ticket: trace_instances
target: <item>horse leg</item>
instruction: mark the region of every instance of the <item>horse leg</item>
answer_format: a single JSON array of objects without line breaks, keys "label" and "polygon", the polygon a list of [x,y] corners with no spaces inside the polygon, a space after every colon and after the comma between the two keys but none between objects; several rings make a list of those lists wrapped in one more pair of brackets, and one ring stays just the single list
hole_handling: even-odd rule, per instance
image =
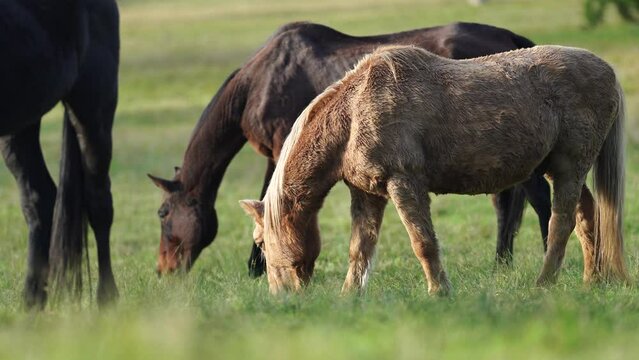
[{"label": "horse leg", "polygon": [[28,267],[24,292],[24,301],[28,308],[36,307],[43,308],[47,299],[46,289],[49,269],[49,249],[52,223],[52,219],[56,193],[56,187],[46,167],[39,141],[40,123],[29,127],[18,134],[0,137],[0,148],[5,161],[16,180],[21,194],[22,211],[29,228]]},{"label": "horse leg", "polygon": [[542,175],[534,174],[526,181],[522,184],[529,202],[537,214],[541,233],[544,252],[546,252],[547,248],[548,228],[551,215],[550,188],[549,184]]},{"label": "horse leg", "polygon": [[305,284],[309,282],[313,274],[315,262],[319,255],[321,250],[321,246],[318,219],[318,214],[316,213],[310,217],[307,223],[307,232],[305,236],[305,240],[302,273],[302,279]]},{"label": "horse leg", "polygon": [[432,224],[430,212],[430,200],[427,192],[418,184],[406,179],[396,178],[388,182],[388,192],[398,211],[401,219],[409,235],[412,247],[423,268],[428,284],[428,294],[447,294],[450,290],[450,284],[440,261],[438,242]]},{"label": "horse leg", "polygon": [[576,222],[575,217],[577,204],[581,194],[583,180],[554,178],[554,192],[553,197],[552,212],[549,224],[548,249],[545,255],[543,267],[541,272],[537,280],[537,284],[541,286],[555,282],[565,254],[565,248],[569,237],[575,227]]},{"label": "horse leg", "polygon": [[509,265],[512,263],[513,249],[513,243],[514,237],[520,227],[525,205],[525,194],[520,186],[515,186],[494,195],[493,202],[497,214],[498,224],[498,234],[496,252],[496,263]]},{"label": "horse leg", "polygon": [[[266,269],[266,264],[263,252],[255,243],[256,242],[252,241],[252,248],[250,256],[248,262],[249,276],[255,278],[259,277],[265,273]],[[261,192],[260,199],[263,199],[265,195],[272,176],[275,169],[275,161],[272,159],[268,159],[266,173],[265,172],[263,187]]]},{"label": "horse leg", "polygon": [[384,198],[366,193],[354,187],[349,186],[351,194],[351,212],[352,220],[351,235],[349,255],[349,269],[344,283],[342,289],[342,293],[350,291],[354,289],[363,290],[370,275],[370,271],[380,228],[387,200]]},{"label": "horse leg", "polygon": [[589,283],[595,280],[596,273],[595,250],[594,227],[594,199],[588,188],[584,183],[581,194],[576,210],[576,225],[575,230],[581,243],[584,262],[583,282]]},{"label": "horse leg", "polygon": [[110,256],[110,231],[113,220],[113,204],[110,186],[109,168],[112,154],[112,137],[111,133],[116,102],[114,98],[101,106],[92,103],[85,97],[80,96],[76,98],[71,98],[68,103],[71,121],[78,137],[84,173],[84,193],[89,224],[93,230],[97,244],[99,279],[97,291],[98,305],[105,305],[114,301],[118,297],[118,293],[113,274]]}]

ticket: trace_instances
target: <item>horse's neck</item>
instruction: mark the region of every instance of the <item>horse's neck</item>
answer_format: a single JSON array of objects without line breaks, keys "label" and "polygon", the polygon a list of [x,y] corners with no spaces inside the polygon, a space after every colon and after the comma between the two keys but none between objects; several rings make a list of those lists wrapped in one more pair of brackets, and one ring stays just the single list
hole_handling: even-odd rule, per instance
[{"label": "horse's neck", "polygon": [[343,156],[348,138],[350,123],[348,119],[343,118],[339,111],[332,111],[334,103],[324,107],[317,116],[312,115],[300,132],[294,145],[285,156],[285,164],[277,164],[284,167],[275,171],[274,178],[280,175],[277,171],[283,171],[283,176],[273,185],[282,197],[284,207],[302,211],[299,215],[305,218],[311,217],[319,211],[325,197],[336,182],[342,179],[342,172]]},{"label": "horse's neck", "polygon": [[240,125],[243,112],[246,102],[247,88],[241,79],[236,76],[237,70],[228,79],[204,111],[194,130],[189,144],[185,153],[179,176],[185,191],[197,194],[206,199],[213,202],[225,171],[233,157],[237,154],[246,141]]}]

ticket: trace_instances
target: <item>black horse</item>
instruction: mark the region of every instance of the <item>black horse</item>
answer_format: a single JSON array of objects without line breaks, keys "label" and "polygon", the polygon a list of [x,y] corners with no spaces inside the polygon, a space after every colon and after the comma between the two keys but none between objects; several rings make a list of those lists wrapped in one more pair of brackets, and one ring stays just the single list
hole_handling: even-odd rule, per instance
[{"label": "black horse", "polygon": [[[98,303],[102,305],[114,300],[118,294],[110,263],[109,235],[113,217],[112,199],[108,172],[112,153],[111,131],[117,102],[119,54],[119,15],[115,0],[0,0],[0,150],[20,189],[22,209],[29,228],[28,267],[24,292],[26,305],[43,307],[47,299],[47,282],[51,279],[56,289],[73,290],[77,295],[82,287],[81,272],[83,251],[86,247],[86,220],[91,225],[96,237],[99,266]],[[39,142],[40,123],[43,115],[54,107],[61,100],[65,109],[59,183],[57,189],[46,167]]]}]

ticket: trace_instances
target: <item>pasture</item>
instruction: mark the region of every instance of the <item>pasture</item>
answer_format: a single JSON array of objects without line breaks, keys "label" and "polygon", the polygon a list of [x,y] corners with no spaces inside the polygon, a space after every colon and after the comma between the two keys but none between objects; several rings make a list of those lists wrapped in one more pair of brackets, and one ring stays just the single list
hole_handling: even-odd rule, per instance
[{"label": "pasture", "polygon": [[[305,2],[289,0],[260,1],[184,0],[121,0],[121,43],[120,102],[114,132],[114,157],[111,169],[116,216],[111,239],[114,270],[121,297],[117,307],[99,313],[93,295],[86,291],[80,304],[52,304],[42,313],[26,313],[21,306],[21,293],[24,279],[27,229],[22,217],[16,185],[5,166],[0,169],[0,358],[56,359],[171,358],[426,358],[626,358],[638,351],[639,315],[639,191],[639,30],[639,26],[621,23],[610,8],[606,22],[596,29],[583,29],[582,1],[492,1],[481,7],[471,7],[465,0],[390,1],[372,0]],[[202,110],[228,74],[243,63],[280,25],[294,20],[311,20],[356,35],[392,32],[459,21],[481,22],[507,28],[540,44],[560,44],[588,48],[615,66],[627,96],[626,255],[634,286],[596,286],[590,289],[581,284],[582,258],[578,240],[572,236],[558,284],[545,289],[533,287],[542,262],[542,250],[536,216],[529,206],[515,244],[514,269],[494,268],[496,221],[489,196],[433,196],[433,221],[443,249],[443,259],[455,292],[448,298],[428,298],[421,268],[411,249],[409,239],[392,205],[387,209],[369,288],[363,296],[338,296],[348,265],[348,240],[350,233],[349,197],[347,188],[340,184],[332,192],[319,215],[323,247],[312,283],[303,293],[276,298],[269,295],[266,278],[248,279],[246,265],[251,243],[252,222],[238,206],[238,200],[258,197],[266,161],[247,146],[232,162],[219,193],[216,205],[220,226],[215,242],[202,253],[190,275],[158,278],[154,272],[160,230],[156,213],[161,200],[160,191],[146,178],[146,172],[169,178],[181,160],[191,132]],[[42,143],[53,174],[57,174],[62,111],[56,108],[43,123]],[[90,242],[93,291],[97,275],[95,245]]]}]

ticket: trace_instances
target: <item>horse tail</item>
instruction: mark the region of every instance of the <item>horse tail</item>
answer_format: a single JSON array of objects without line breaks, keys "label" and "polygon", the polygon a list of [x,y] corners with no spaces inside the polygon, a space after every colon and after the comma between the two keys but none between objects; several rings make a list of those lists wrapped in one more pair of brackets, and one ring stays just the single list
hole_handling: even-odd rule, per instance
[{"label": "horse tail", "polygon": [[64,115],[62,149],[61,153],[59,181],[53,217],[51,246],[50,251],[51,277],[54,291],[67,293],[77,298],[81,295],[82,287],[82,257],[87,245],[87,223],[86,208],[84,202],[84,183],[80,148],[75,130],[71,122],[72,113],[70,108],[66,108]]},{"label": "horse tail", "polygon": [[617,81],[618,105],[614,122],[607,135],[594,167],[593,176],[594,187],[596,192],[595,233],[596,265],[603,279],[615,279],[625,281],[629,280],[623,255],[623,218],[624,196],[624,179],[625,175],[624,166],[624,97],[622,88]]}]

